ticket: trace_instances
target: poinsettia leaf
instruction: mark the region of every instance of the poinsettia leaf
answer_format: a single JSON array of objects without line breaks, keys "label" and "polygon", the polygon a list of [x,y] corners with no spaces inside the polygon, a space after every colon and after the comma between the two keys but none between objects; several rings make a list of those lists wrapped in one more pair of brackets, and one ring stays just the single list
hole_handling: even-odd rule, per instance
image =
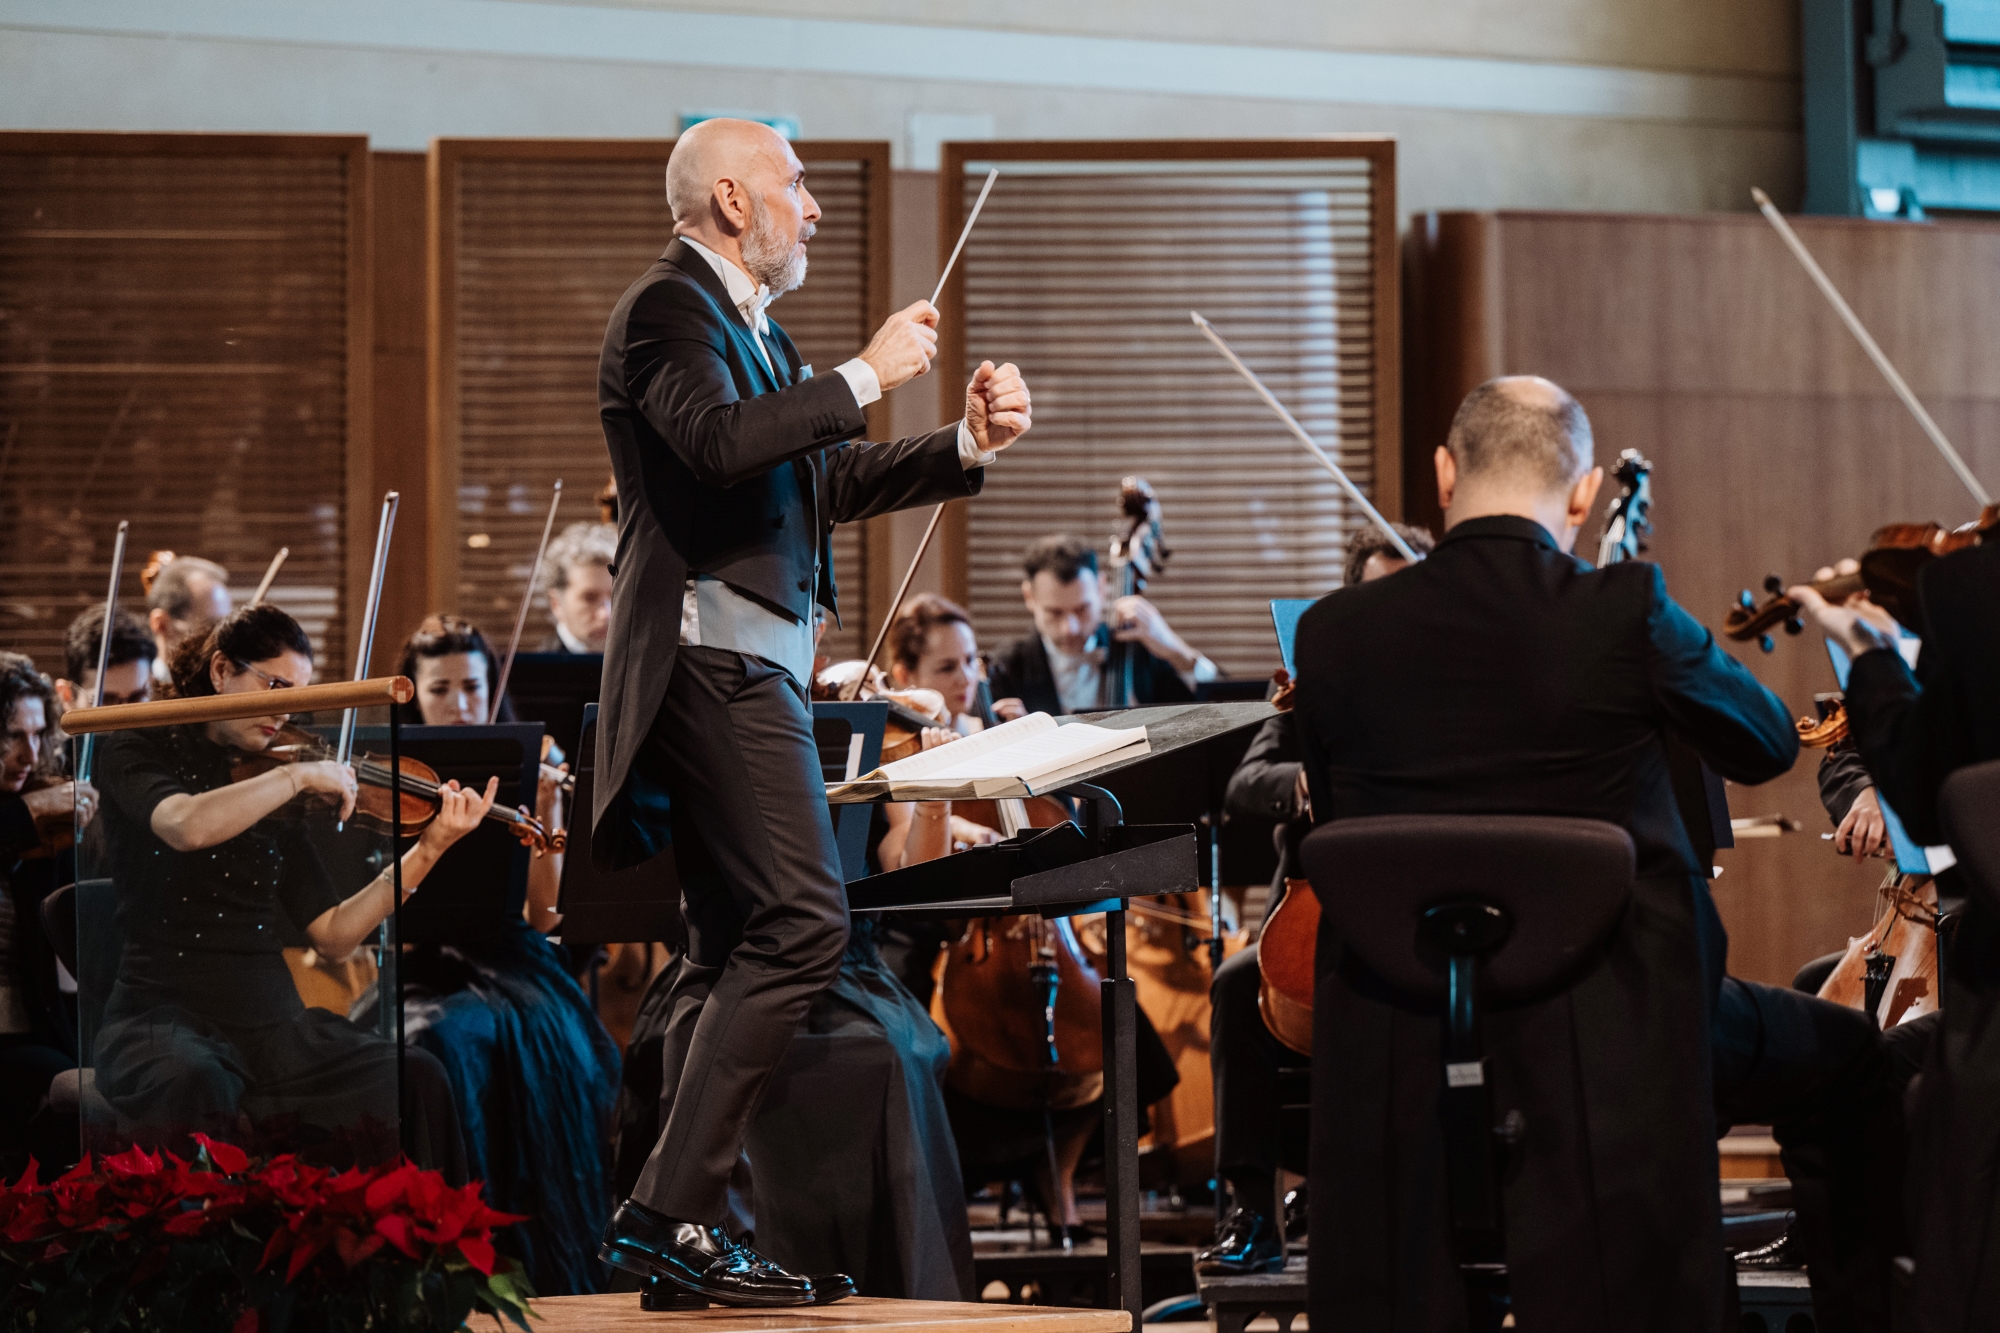
[{"label": "poinsettia leaf", "polygon": [[30,1192],[38,1188],[40,1163],[31,1155],[25,1168],[20,1177],[6,1188],[11,1192]]},{"label": "poinsettia leaf", "polygon": [[287,1268],[285,1279],[288,1284],[295,1280],[325,1246],[325,1240],[320,1238],[301,1238],[300,1242],[294,1246]]},{"label": "poinsettia leaf", "polygon": [[409,1219],[399,1214],[388,1214],[375,1220],[374,1230],[409,1258],[420,1257],[413,1242],[412,1225]]},{"label": "poinsettia leaf", "polygon": [[198,1133],[192,1136],[201,1146],[210,1162],[225,1174],[236,1174],[245,1170],[249,1162],[248,1153],[233,1145],[217,1141],[204,1134]]},{"label": "poinsettia leaf", "polygon": [[469,1263],[483,1275],[490,1278],[493,1273],[496,1255],[493,1247],[488,1241],[467,1237],[460,1237],[457,1241],[457,1247]]},{"label": "poinsettia leaf", "polygon": [[260,1312],[253,1306],[244,1310],[233,1323],[230,1333],[258,1333],[262,1322]]},{"label": "poinsettia leaf", "polygon": [[260,1271],[269,1265],[273,1258],[290,1247],[294,1238],[289,1229],[277,1228],[269,1238],[257,1266]]},{"label": "poinsettia leaf", "polygon": [[417,1174],[416,1168],[406,1162],[371,1182],[367,1188],[365,1198],[367,1206],[371,1211],[381,1212],[398,1200],[404,1197],[412,1177]]}]

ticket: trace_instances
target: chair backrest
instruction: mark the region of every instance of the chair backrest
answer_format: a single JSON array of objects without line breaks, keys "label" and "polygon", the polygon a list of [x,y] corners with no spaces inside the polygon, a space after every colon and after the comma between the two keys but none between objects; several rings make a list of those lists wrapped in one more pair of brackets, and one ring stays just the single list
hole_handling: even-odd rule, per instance
[{"label": "chair backrest", "polygon": [[74,884],[66,884],[46,894],[40,904],[41,921],[45,935],[56,955],[73,977],[77,974],[77,934]]},{"label": "chair backrest", "polygon": [[1426,910],[1441,903],[1466,900],[1492,904],[1511,918],[1512,932],[1483,966],[1481,1002],[1502,1005],[1524,1002],[1553,993],[1572,983],[1597,960],[1626,908],[1634,875],[1635,851],[1627,831],[1603,821],[1553,816],[1412,814],[1339,820],[1317,828],[1304,840],[1300,853],[1329,927],[1362,964],[1394,989],[1422,1002],[1442,999],[1446,989],[1446,957],[1420,941],[1419,924]]},{"label": "chair backrest", "polygon": [[1939,789],[1939,816],[1963,877],[1990,907],[2000,908],[2000,759],[1961,768],[1950,774]]}]

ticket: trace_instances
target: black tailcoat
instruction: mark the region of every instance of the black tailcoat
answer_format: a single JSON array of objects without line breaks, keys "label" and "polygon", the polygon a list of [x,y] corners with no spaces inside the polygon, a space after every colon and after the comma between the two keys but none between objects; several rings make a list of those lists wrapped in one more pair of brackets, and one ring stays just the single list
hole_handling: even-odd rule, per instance
[{"label": "black tailcoat", "polygon": [[621,297],[610,318],[600,364],[600,414],[620,498],[613,603],[604,664],[591,856],[606,869],[638,864],[664,848],[667,828],[660,797],[628,781],[634,755],[653,724],[675,663],[684,586],[690,574],[706,574],[803,622],[815,601],[838,611],[829,540],[833,525],[978,493],[984,470],[964,470],[957,449],[957,424],[889,444],[850,443],[865,429],[865,416],[843,376],[833,373],[804,378],[797,348],[774,321],[764,346],[785,376],[782,383],[766,370],[749,329],[710,264],[678,239]]},{"label": "black tailcoat", "polygon": [[[1426,560],[1388,577],[1335,592],[1310,609],[1299,626],[1297,716],[1316,821],[1404,812],[1554,814],[1600,818],[1626,827],[1637,845],[1639,883],[1605,960],[1571,990],[1549,1001],[1489,1015],[1485,1030],[1496,1111],[1522,1110],[1527,1132],[1504,1192],[1508,1255],[1517,1321],[1540,1331],[1717,1329],[1724,1309],[1708,1027],[1727,943],[1676,807],[1663,738],[1677,733],[1725,777],[1754,784],[1784,773],[1798,752],[1789,712],[1669,597],[1657,566],[1626,562],[1598,572],[1561,552],[1536,522],[1499,515],[1456,524]],[[1344,954],[1327,916],[1322,927],[1315,1012],[1311,1317],[1316,1325],[1405,1331],[1461,1329],[1465,1310],[1451,1251],[1437,1107],[1440,1083],[1438,1014],[1401,1005]],[[1358,884],[1319,886],[1326,893],[1370,891]]]}]

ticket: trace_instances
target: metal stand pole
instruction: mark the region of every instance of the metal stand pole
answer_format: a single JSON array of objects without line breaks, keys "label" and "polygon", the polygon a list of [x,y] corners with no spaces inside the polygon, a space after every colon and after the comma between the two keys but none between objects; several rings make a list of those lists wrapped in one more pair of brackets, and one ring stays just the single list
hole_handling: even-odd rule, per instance
[{"label": "metal stand pole", "polygon": [[393,1036],[396,1044],[399,1123],[399,1137],[405,1158],[411,1156],[410,1122],[404,1063],[407,1052],[405,1044],[404,1017],[400,999],[399,960],[399,925],[403,894],[403,878],[401,864],[402,823],[400,816],[400,727],[395,708],[391,706],[389,724],[389,755],[390,769],[392,910],[381,926],[378,984],[384,991],[381,1002],[388,1012],[383,1017],[393,1023]]},{"label": "metal stand pole", "polygon": [[1126,911],[1121,907],[1106,914],[1108,973],[1102,984],[1105,1061],[1105,1132],[1107,1245],[1112,1306],[1129,1312],[1136,1333],[1144,1310],[1141,1282],[1136,1051],[1136,985],[1127,974],[1126,941]]}]

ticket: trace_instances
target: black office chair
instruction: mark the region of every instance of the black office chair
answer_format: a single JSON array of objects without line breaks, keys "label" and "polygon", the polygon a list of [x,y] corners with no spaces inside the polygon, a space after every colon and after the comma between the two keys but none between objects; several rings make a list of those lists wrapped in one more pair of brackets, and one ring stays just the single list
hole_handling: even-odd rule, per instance
[{"label": "black office chair", "polygon": [[1963,767],[1950,774],[1939,789],[1939,815],[1950,847],[1957,858],[1960,872],[1972,890],[1982,896],[1988,907],[2000,911],[2000,760]]},{"label": "black office chair", "polygon": [[1454,1242],[1473,1330],[1498,1329],[1508,1306],[1498,1143],[1512,1145],[1522,1134],[1518,1110],[1495,1122],[1480,1029],[1481,1013],[1547,998],[1571,986],[1600,959],[1629,900],[1636,859],[1631,838],[1622,828],[1601,821],[1544,816],[1398,815],[1339,820],[1314,830],[1302,844],[1303,863],[1320,899],[1323,917],[1355,958],[1390,988],[1420,1005],[1443,1005],[1441,1120]]}]

